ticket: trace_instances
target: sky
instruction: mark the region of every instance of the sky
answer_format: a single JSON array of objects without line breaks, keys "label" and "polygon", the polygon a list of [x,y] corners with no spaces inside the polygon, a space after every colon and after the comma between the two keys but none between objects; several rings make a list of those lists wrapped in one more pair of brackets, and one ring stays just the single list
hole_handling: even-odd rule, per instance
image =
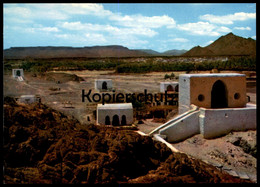
[{"label": "sky", "polygon": [[4,49],[12,47],[47,46],[66,46],[79,47],[90,46],[121,45],[133,49],[151,49],[160,52],[175,49],[183,49],[188,50],[195,46],[199,45],[203,47],[208,45],[220,37],[231,32],[236,35],[246,38],[251,38],[256,39],[256,3],[226,3],[222,4],[218,3],[183,3],[167,3],[159,4],[147,3],[143,4],[109,3],[99,4],[79,3],[75,4],[47,3],[41,4],[37,3],[33,4],[21,4],[5,3],[3,7],[3,45]]}]

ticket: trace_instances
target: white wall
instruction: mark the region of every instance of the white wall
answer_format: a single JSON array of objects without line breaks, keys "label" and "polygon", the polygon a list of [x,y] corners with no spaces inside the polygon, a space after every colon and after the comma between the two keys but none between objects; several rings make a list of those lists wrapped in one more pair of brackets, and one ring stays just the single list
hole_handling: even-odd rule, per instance
[{"label": "white wall", "polygon": [[172,142],[180,141],[190,137],[196,134],[199,134],[200,132],[198,116],[199,115],[199,111],[195,111],[191,113],[189,113],[175,122],[171,124],[160,130],[159,129],[159,134],[166,135],[167,139],[167,141]]},{"label": "white wall", "polygon": [[243,131],[251,129],[256,129],[256,105],[247,105],[247,107],[241,108],[237,108],[215,109],[209,109],[201,108],[200,111],[200,115],[199,119],[200,123],[200,132],[204,137],[205,138],[214,138],[228,133],[233,130],[236,131]]},{"label": "white wall", "polygon": [[247,106],[242,108],[236,108],[214,109],[208,109],[200,107],[198,111],[195,111],[191,113],[187,113],[182,115],[182,117],[175,121],[174,119],[172,123],[165,122],[164,127],[159,130],[159,134],[166,135],[167,141],[172,142],[177,142],[188,138],[196,134],[202,134],[204,138],[216,138],[223,135],[227,134],[232,131],[243,131],[251,129],[256,129],[256,105],[251,104],[247,104]]},{"label": "white wall", "polygon": [[37,102],[38,102],[38,100],[36,96],[32,95],[27,95],[29,96],[21,96],[18,100],[18,102],[27,104],[31,104]]},{"label": "white wall", "polygon": [[120,116],[119,117],[119,121],[121,125],[122,116],[125,115],[126,117],[126,123],[127,125],[131,125],[133,122],[133,109],[101,109],[97,108],[97,123],[102,124],[100,125],[105,125],[105,117],[108,116],[110,117],[110,124],[112,125],[113,116],[116,115]]},{"label": "white wall", "polygon": [[178,113],[181,114],[189,110],[190,108],[190,78],[186,76],[181,74],[179,77],[179,92],[178,105],[179,103],[178,109]]}]

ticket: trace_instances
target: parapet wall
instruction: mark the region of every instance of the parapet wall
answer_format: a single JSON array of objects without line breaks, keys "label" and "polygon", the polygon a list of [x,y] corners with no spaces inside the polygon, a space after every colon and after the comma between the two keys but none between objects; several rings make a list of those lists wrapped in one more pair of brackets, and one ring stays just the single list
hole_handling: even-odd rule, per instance
[{"label": "parapet wall", "polygon": [[199,122],[200,126],[200,132],[203,136],[205,138],[214,138],[218,136],[224,135],[232,131],[242,131],[252,129],[256,129],[256,106],[254,105],[247,105],[247,107],[242,108],[238,108],[216,109],[210,109],[200,108]]},{"label": "parapet wall", "polygon": [[202,134],[204,138],[215,138],[227,134],[232,131],[243,131],[251,129],[256,129],[256,105],[251,104],[247,104],[246,107],[240,108],[235,108],[213,109],[208,109],[200,107],[199,110],[192,111],[191,113],[187,112],[181,116],[178,120],[172,120],[172,123],[168,123],[161,125],[164,127],[159,130],[159,134],[166,136],[167,141],[172,142],[177,142],[183,140],[192,136],[196,134]]}]

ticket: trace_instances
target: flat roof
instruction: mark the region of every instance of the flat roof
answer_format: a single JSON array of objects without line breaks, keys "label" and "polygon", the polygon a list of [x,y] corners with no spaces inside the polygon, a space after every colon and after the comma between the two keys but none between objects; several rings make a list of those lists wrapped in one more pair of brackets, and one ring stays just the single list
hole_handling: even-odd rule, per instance
[{"label": "flat roof", "polygon": [[22,98],[35,97],[37,96],[35,95],[21,95],[20,97]]},{"label": "flat roof", "polygon": [[95,79],[95,81],[112,81],[112,79]]},{"label": "flat roof", "polygon": [[133,107],[132,108],[132,103],[114,103],[112,104],[107,104],[101,105],[103,104],[98,104],[97,107],[99,109],[132,109]]},{"label": "flat roof", "polygon": [[181,74],[178,76],[187,77],[236,77],[234,76],[244,77],[245,75],[246,74],[232,73],[206,73],[202,74]]},{"label": "flat roof", "polygon": [[178,82],[174,81],[176,82],[160,82],[160,84],[178,84]]}]

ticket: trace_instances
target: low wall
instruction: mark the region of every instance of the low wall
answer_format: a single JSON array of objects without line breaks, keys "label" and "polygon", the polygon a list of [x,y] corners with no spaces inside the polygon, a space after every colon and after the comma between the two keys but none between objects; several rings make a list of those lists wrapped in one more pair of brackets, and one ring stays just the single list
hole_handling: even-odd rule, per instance
[{"label": "low wall", "polygon": [[199,134],[200,132],[199,122],[198,117],[200,111],[195,111],[191,113],[189,113],[181,118],[175,122],[160,130],[159,129],[159,134],[164,135],[166,135],[168,143],[169,142],[175,142],[183,140],[188,138],[196,134]]},{"label": "low wall", "polygon": [[177,142],[188,138],[196,134],[202,134],[204,138],[215,138],[227,134],[232,131],[243,131],[251,129],[256,129],[256,105],[251,104],[247,104],[246,107],[240,108],[209,109],[203,108],[202,107],[197,110],[191,112],[187,112],[181,115],[176,118],[171,120],[153,131],[150,135],[159,132],[160,135],[165,135],[168,142]]},{"label": "low wall", "polygon": [[249,103],[246,107],[242,108],[237,108],[215,109],[210,109],[200,108],[199,122],[200,126],[200,132],[203,136],[205,138],[214,138],[228,133],[233,130],[236,131],[242,131],[252,129],[256,129],[256,105],[249,105]]}]

